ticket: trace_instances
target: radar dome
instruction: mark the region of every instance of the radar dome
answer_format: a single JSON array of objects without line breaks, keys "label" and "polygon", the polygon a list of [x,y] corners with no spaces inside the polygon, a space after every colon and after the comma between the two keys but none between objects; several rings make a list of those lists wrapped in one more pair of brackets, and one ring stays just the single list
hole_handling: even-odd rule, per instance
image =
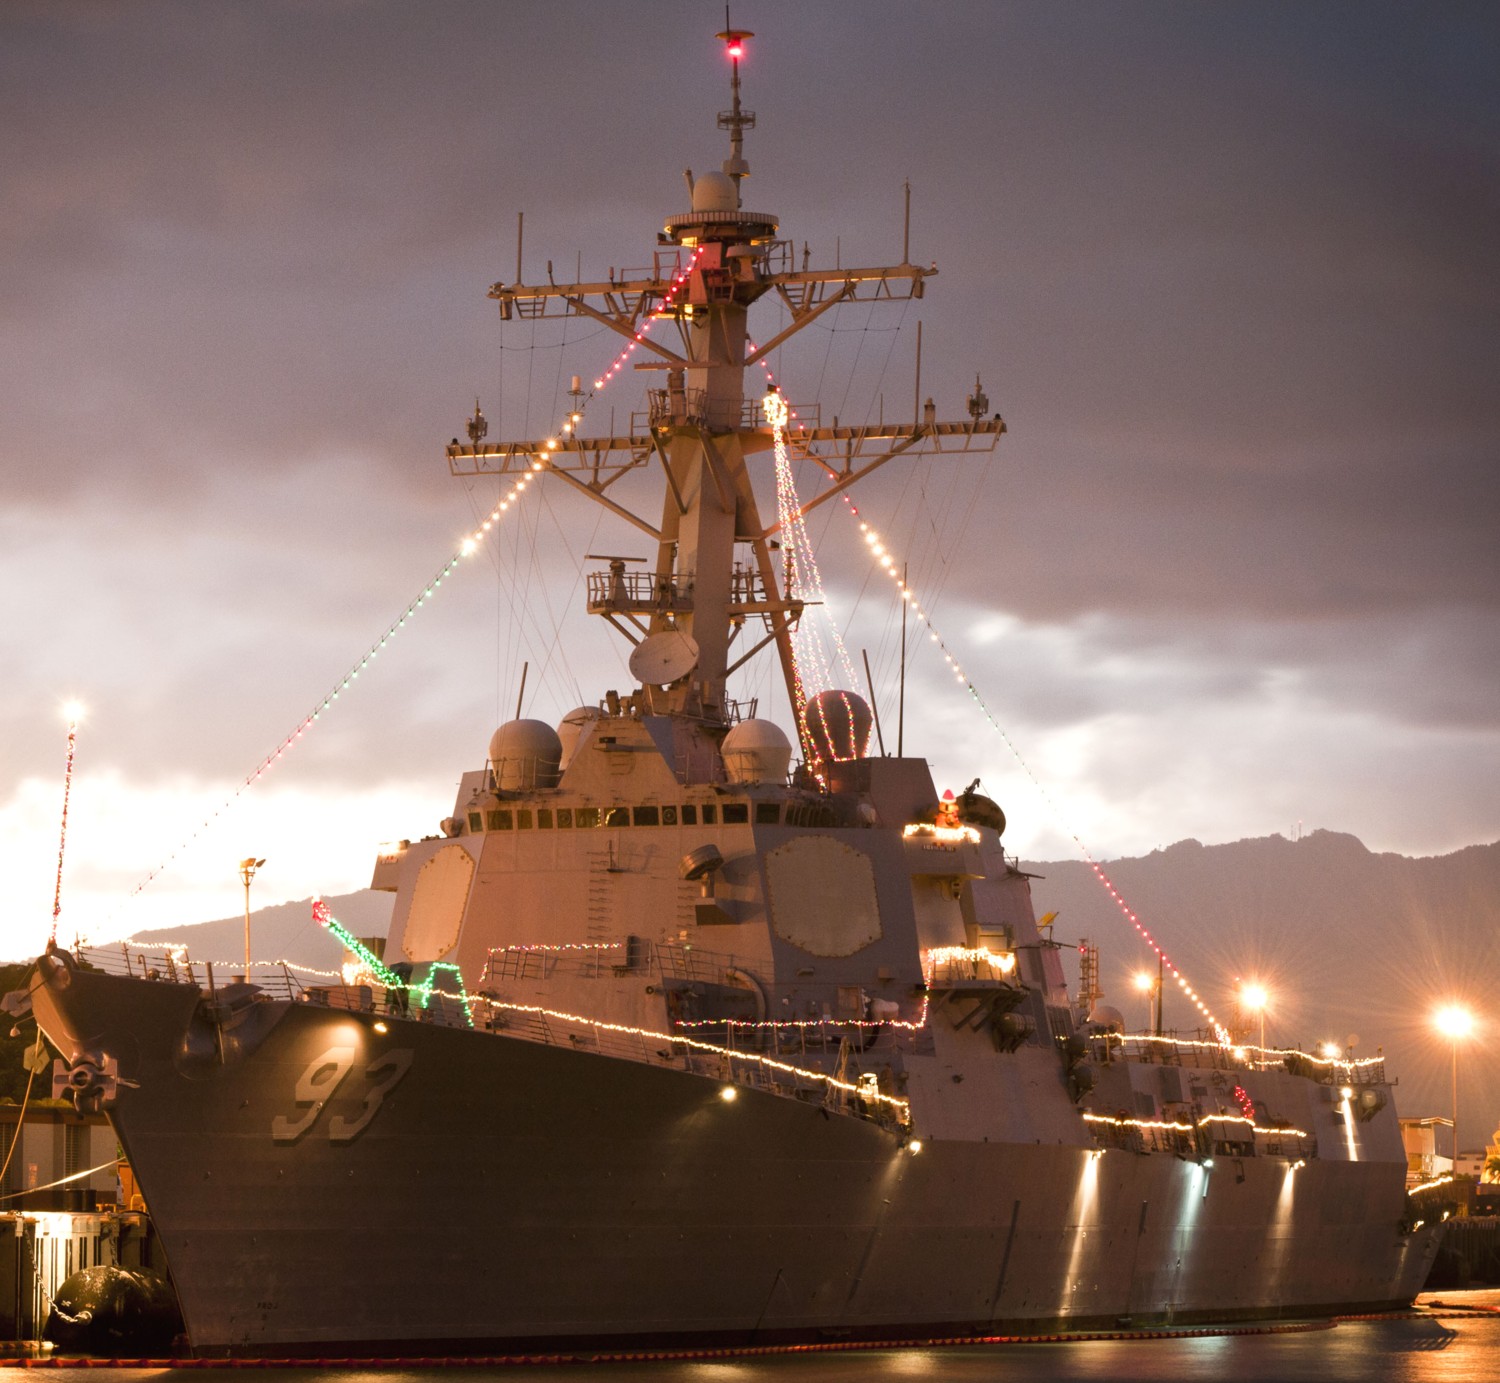
[{"label": "radar dome", "polygon": [[732,211],[737,208],[738,198],[734,179],[722,172],[710,171],[700,175],[695,179],[692,191],[693,212],[718,211]]},{"label": "radar dome", "polygon": [[861,696],[849,691],[831,690],[819,693],[808,702],[804,711],[804,720],[814,760],[821,763],[845,761],[865,757],[872,721],[870,708]]},{"label": "radar dome", "polygon": [[560,772],[561,744],[559,736],[550,725],[538,720],[518,719],[503,724],[491,738],[489,756],[494,772],[497,787],[503,791],[555,786]]},{"label": "radar dome", "polygon": [[559,768],[564,770],[570,761],[587,726],[602,716],[601,710],[595,706],[580,706],[567,713],[556,729],[561,748]]},{"label": "radar dome", "polygon": [[1125,1020],[1119,1009],[1108,1004],[1096,1004],[1088,1016],[1087,1022],[1102,1031],[1120,1033],[1125,1032]]},{"label": "radar dome", "polygon": [[724,738],[721,751],[727,776],[734,783],[746,783],[768,781],[783,782],[790,766],[792,746],[784,732],[772,722],[760,719],[747,719],[734,726]]}]

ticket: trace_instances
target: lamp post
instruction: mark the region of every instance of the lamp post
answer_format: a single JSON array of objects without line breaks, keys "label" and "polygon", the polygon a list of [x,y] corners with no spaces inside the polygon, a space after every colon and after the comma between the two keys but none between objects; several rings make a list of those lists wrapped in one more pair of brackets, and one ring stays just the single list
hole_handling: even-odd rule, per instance
[{"label": "lamp post", "polygon": [[1459,1150],[1458,1127],[1458,1048],[1460,1040],[1468,1036],[1473,1030],[1474,1022],[1472,1014],[1460,1005],[1448,1004],[1434,1014],[1434,1025],[1441,1034],[1449,1038],[1452,1052],[1451,1078],[1453,1169],[1456,1175]]},{"label": "lamp post", "polygon": [[1148,1005],[1148,1028],[1158,1037],[1162,1035],[1163,960],[1159,953],[1158,960],[1158,969],[1156,975],[1152,976],[1149,971],[1138,971],[1134,978],[1135,987],[1147,997]]},{"label": "lamp post", "polygon": [[1240,996],[1242,1007],[1259,1015],[1259,1046],[1263,1054],[1265,1046],[1265,1012],[1268,1001],[1268,993],[1264,986],[1258,983],[1253,982],[1243,985]]},{"label": "lamp post", "polygon": [[245,970],[244,979],[248,983],[250,978],[251,956],[250,901],[250,890],[251,882],[259,868],[265,864],[265,860],[248,857],[240,861],[239,868],[245,891],[244,936],[245,954],[244,958]]},{"label": "lamp post", "polygon": [[1134,977],[1134,984],[1137,990],[1143,994],[1147,1002],[1147,1017],[1146,1030],[1151,1031],[1154,1014],[1154,1000],[1155,978],[1146,971],[1138,971]]}]

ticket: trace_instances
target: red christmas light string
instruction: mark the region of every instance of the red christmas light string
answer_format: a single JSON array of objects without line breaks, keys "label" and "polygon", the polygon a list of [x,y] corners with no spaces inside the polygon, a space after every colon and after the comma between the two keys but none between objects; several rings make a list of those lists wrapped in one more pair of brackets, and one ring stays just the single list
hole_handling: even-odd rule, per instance
[{"label": "red christmas light string", "polygon": [[1001,738],[1070,837],[1088,865],[1117,907],[1175,980],[1183,994],[1207,1021],[1222,1044],[1230,1043],[1229,1033],[1123,897],[1078,834],[1070,828],[1062,811],[988,707],[970,678],[937,631],[927,611],[922,607],[897,571],[895,560],[886,549],[879,533],[861,517],[859,509],[847,495],[841,495],[848,510],[857,521],[873,554],[898,588],[902,599],[917,615],[928,630],[931,641],[937,644],[957,683],[964,687],[984,717]]},{"label": "red christmas light string", "polygon": [[670,315],[676,296],[689,277],[703,251],[701,246],[694,249],[686,265],[674,275],[669,289],[663,297],[660,306],[650,312],[643,323],[635,332],[632,339],[620,352],[608,368],[594,382],[594,387],[597,391],[610,383],[649,332],[652,323]]},{"label": "red christmas light string", "polygon": [[64,788],[56,877],[49,946],[56,945],[61,907],[60,898],[69,809],[71,781],[75,759],[78,720],[80,712],[75,706],[67,709],[68,725]]},{"label": "red christmas light string", "polygon": [[1208,1022],[1222,1042],[1228,1043],[1229,1035],[1185,976],[1170,958],[1123,897],[1078,834],[1069,827],[1060,807],[1038,778],[986,704],[975,686],[934,626],[929,615],[896,571],[895,561],[885,549],[878,532],[861,517],[858,508],[847,495],[841,496],[850,512],[859,522],[873,553],[896,585],[903,599],[915,612],[928,630],[931,640],[938,645],[957,682],[963,686],[990,725],[1000,736],[1074,843],[1102,886],[1141,938],[1159,958],[1185,996]]}]

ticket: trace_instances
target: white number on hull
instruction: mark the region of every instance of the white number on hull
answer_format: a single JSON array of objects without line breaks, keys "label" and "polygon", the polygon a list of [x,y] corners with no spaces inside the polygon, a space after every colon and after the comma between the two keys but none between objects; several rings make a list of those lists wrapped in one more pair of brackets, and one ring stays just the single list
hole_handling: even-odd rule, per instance
[{"label": "white number on hull", "polygon": [[[278,1142],[296,1142],[310,1129],[325,1106],[349,1074],[354,1062],[355,1047],[336,1043],[310,1062],[297,1081],[294,1093],[294,1103],[305,1110],[298,1116],[277,1115],[271,1122],[272,1138]],[[378,1112],[386,1095],[398,1084],[411,1067],[414,1055],[410,1049],[398,1049],[386,1053],[365,1069],[364,1076],[370,1083],[356,1117],[333,1116],[329,1122],[328,1137],[333,1142],[349,1142],[364,1131]]]},{"label": "white number on hull", "polygon": [[330,1141],[346,1143],[362,1133],[376,1115],[387,1093],[397,1085],[411,1067],[414,1056],[412,1049],[397,1049],[389,1052],[367,1068],[365,1078],[374,1082],[366,1093],[364,1103],[357,1117],[351,1120],[338,1115],[331,1118],[329,1128]]}]

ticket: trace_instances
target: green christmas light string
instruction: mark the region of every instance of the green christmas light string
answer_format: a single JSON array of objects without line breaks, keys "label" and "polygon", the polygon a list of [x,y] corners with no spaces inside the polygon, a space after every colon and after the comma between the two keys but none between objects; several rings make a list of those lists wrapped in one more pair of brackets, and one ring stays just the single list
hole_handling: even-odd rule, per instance
[{"label": "green christmas light string", "polygon": [[[460,1002],[467,1026],[474,1027],[470,1001],[458,965],[442,962],[431,963],[425,978],[415,982],[404,979],[389,967],[335,919],[323,899],[314,899],[312,906],[313,920],[331,933],[379,983],[389,990],[401,990],[416,1000],[418,1009],[426,1011],[433,995],[456,998]],[[451,974],[457,982],[458,994],[437,988],[436,978],[440,972]]]}]

